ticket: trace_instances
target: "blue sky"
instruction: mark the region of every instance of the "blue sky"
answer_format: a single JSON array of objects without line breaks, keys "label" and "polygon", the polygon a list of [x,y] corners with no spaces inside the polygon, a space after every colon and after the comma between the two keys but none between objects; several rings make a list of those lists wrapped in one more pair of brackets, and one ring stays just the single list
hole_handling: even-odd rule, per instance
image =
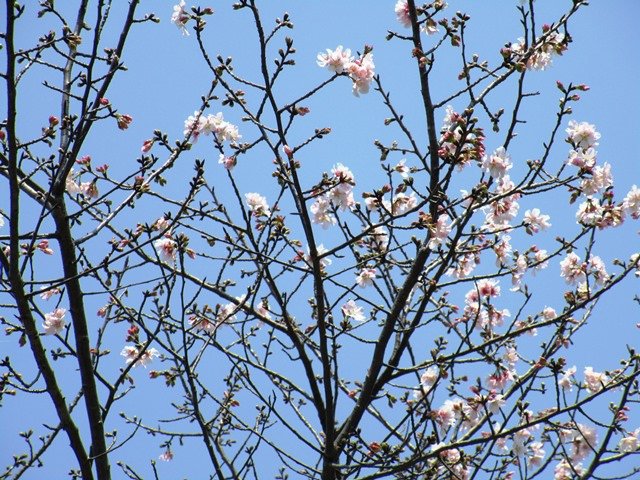
[{"label": "blue sky", "polygon": [[[594,123],[601,134],[598,159],[612,163],[617,198],[621,199],[633,184],[640,184],[640,168],[634,143],[640,130],[640,57],[635,50],[640,41],[640,32],[635,24],[640,12],[640,2],[630,1],[596,1],[579,12],[569,28],[574,41],[546,72],[530,72],[528,90],[541,92],[526,102],[523,116],[528,120],[510,149],[515,163],[538,157],[554,119],[559,93],[555,88],[555,80],[587,84],[591,88],[574,107],[573,119]],[[173,2],[142,2],[141,11],[153,11],[161,20],[160,24],[144,24],[133,30],[123,60],[129,69],[118,77],[107,97],[120,113],[132,114],[134,122],[126,132],[100,126],[85,146],[95,165],[109,163],[114,173],[131,171],[143,143],[157,128],[173,139],[181,138],[184,120],[200,106],[200,97],[205,94],[212,78],[198,52],[195,36],[182,36],[170,20]],[[288,11],[296,28],[286,33],[294,38],[297,66],[285,73],[276,94],[282,100],[294,98],[328,78],[328,72],[315,64],[316,53],[341,45],[361,52],[365,44],[372,45],[377,74],[420,141],[425,140],[417,77],[407,44],[384,40],[388,29],[403,31],[395,19],[392,1],[335,1],[264,1],[262,8],[265,24]],[[358,193],[378,184],[378,151],[373,145],[374,138],[387,142],[400,136],[397,130],[383,126],[387,111],[375,92],[355,98],[348,79],[341,78],[308,102],[311,114],[302,119],[290,138],[292,142],[302,142],[314,128],[332,127],[332,135],[303,152],[303,178],[311,185],[337,161],[350,166],[358,181]],[[618,351],[626,344],[638,346],[637,311],[631,299],[638,291],[638,282],[626,281],[600,304],[587,331],[582,332],[571,356],[580,369],[594,361],[593,350],[597,347],[599,368],[616,368]],[[470,13],[469,51],[496,64],[501,46],[520,37],[516,1],[451,1],[448,14],[458,10]],[[249,15],[232,11],[231,2],[215,2],[204,39],[211,55],[233,56],[236,72],[254,79],[258,72],[256,36]],[[58,113],[59,103],[41,86],[42,76],[25,77],[25,88],[20,99],[21,135],[37,134],[48,115]],[[271,177],[271,158],[254,154],[241,158],[237,170],[243,192],[259,191],[272,199],[276,188],[263,180]],[[638,242],[638,222],[603,232],[597,244],[598,254],[609,261],[617,255],[627,255]],[[46,406],[28,405],[28,417],[20,398],[7,398],[0,413],[9,432],[21,431],[49,416]],[[457,51],[448,47],[438,59],[433,76],[433,94],[436,101],[456,90],[460,61]],[[165,390],[160,384],[147,381],[144,370],[134,371],[139,387],[129,407],[141,414],[166,409],[155,401]],[[552,215],[553,228],[575,232],[574,208],[567,207],[566,198],[550,197],[537,204],[523,205],[521,212],[536,205]],[[134,459],[141,464],[161,453],[158,439],[141,435],[113,455],[113,465],[118,458]],[[165,478],[181,478],[186,467],[198,462],[202,454],[200,447],[177,448],[175,461],[158,467]],[[218,155],[206,141],[200,141],[184,158],[186,167],[172,171],[171,180],[192,169],[193,158],[205,158],[212,176]],[[34,19],[34,10],[28,11],[17,38],[20,46],[27,47],[49,28]],[[55,457],[70,458],[64,438],[46,457],[48,477],[63,476],[69,466]],[[553,21],[571,1],[536,1],[538,24]],[[532,288],[541,288],[543,303],[558,301],[563,283],[548,277],[531,280]],[[4,465],[21,444],[12,433],[0,438],[0,464]],[[513,104],[513,83],[491,99],[492,110]],[[136,211],[131,221],[151,223],[164,212],[151,206]],[[243,131],[243,123],[237,111],[215,105],[209,113],[220,111]],[[486,124],[488,152],[504,142],[504,131],[494,136]],[[0,340],[1,351],[15,355],[28,354],[24,349],[15,352],[14,338]],[[560,141],[553,154],[561,163],[569,148]],[[176,185],[170,192],[177,197],[182,188]],[[5,212],[8,200],[1,198],[0,207]],[[632,421],[640,426],[640,415],[632,416]],[[115,344],[111,350],[118,353],[122,345]],[[550,269],[557,276],[557,262]],[[39,471],[25,478],[39,478]],[[445,111],[440,111],[436,118],[441,121]],[[122,3],[113,6],[118,15]],[[197,475],[209,474],[205,467]],[[330,243],[332,236],[320,237]]]}]

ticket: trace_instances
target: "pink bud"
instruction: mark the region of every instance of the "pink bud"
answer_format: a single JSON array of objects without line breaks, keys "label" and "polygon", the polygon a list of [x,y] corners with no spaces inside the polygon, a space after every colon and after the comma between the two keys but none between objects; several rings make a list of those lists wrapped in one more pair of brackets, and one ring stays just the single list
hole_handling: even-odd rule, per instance
[{"label": "pink bud", "polygon": [[287,145],[284,145],[283,148],[284,153],[286,154],[289,159],[291,159],[293,156],[293,149]]},{"label": "pink bud", "polygon": [[107,98],[100,98],[99,101],[100,104],[104,106],[109,105],[110,102],[109,101]]},{"label": "pink bud", "polygon": [[145,140],[141,149],[142,152],[145,153],[149,152],[151,149],[154,143],[154,140],[150,139],[149,140]]},{"label": "pink bud", "polygon": [[51,127],[55,126],[59,124],[59,120],[55,115],[54,117],[53,115],[49,117],[49,124]]}]

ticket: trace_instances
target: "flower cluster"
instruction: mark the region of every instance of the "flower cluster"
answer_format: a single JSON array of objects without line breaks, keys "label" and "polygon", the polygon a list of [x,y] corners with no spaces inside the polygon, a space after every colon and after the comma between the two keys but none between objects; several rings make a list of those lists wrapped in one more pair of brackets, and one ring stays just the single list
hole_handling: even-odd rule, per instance
[{"label": "flower cluster", "polygon": [[[411,20],[409,10],[408,0],[398,0],[394,8],[397,19],[405,28],[411,28]],[[422,24],[422,31],[428,35],[433,35],[438,31],[436,23],[430,16]],[[435,0],[432,5],[437,10],[445,9],[448,5],[442,0]]]},{"label": "flower cluster", "polygon": [[364,321],[366,317],[364,316],[363,308],[357,305],[354,300],[351,299],[341,306],[341,310],[345,319],[350,318],[356,321]]},{"label": "flower cluster", "polygon": [[254,192],[245,194],[245,198],[248,206],[251,212],[254,217],[269,217],[271,213],[269,206],[265,197],[257,193]]},{"label": "flower cluster", "polygon": [[71,169],[66,179],[65,184],[65,188],[67,192],[71,195],[81,194],[87,199],[97,198],[99,194],[95,181],[89,182],[85,182],[79,183],[75,181],[76,176],[73,169]]},{"label": "flower cluster", "polygon": [[336,224],[336,218],[331,212],[332,207],[339,208],[343,211],[355,207],[355,202],[352,189],[355,185],[355,179],[353,174],[350,169],[338,162],[332,169],[332,176],[331,181],[333,186],[323,194],[316,197],[315,201],[310,208],[312,215],[312,221],[317,224],[321,225],[324,230]]},{"label": "flower cluster", "polygon": [[205,135],[213,134],[218,142],[226,141],[235,142],[241,138],[237,126],[225,121],[222,113],[220,112],[214,115],[205,115],[200,111],[195,111],[193,115],[189,116],[184,123],[184,135],[192,138],[195,143],[201,134]]},{"label": "flower cluster", "polygon": [[168,233],[164,236],[154,241],[154,247],[161,261],[167,263],[171,263],[175,262],[176,258],[177,250],[177,243],[172,237],[170,233]]},{"label": "flower cluster", "polygon": [[[447,162],[457,165],[458,169],[460,170],[473,161],[480,161],[485,157],[484,134],[482,129],[470,126],[465,118],[461,115],[455,112],[451,106],[447,106],[443,124],[441,128],[438,155]],[[499,155],[507,153],[503,151],[496,151]],[[493,156],[497,156],[495,152]],[[492,162],[489,158],[488,162]]]},{"label": "flower cluster", "polygon": [[534,44],[527,50],[524,38],[519,38],[517,42],[512,44],[502,52],[504,56],[515,56],[517,61],[523,62],[528,70],[537,70],[541,71],[551,66],[554,55],[561,55],[566,50],[568,42],[564,34],[557,32],[550,32],[549,27],[545,25],[542,30],[546,32],[542,37],[538,38]]},{"label": "flower cluster", "polygon": [[133,363],[133,367],[142,366],[146,367],[155,358],[159,356],[159,352],[154,348],[146,348],[143,352],[138,348],[134,346],[125,346],[121,352],[121,356],[125,357],[126,364],[129,364]]},{"label": "flower cluster", "polygon": [[52,312],[45,314],[45,319],[42,325],[46,335],[54,335],[59,333],[63,330],[66,325],[65,318],[66,313],[66,309],[62,308],[57,308]]},{"label": "flower cluster", "polygon": [[358,96],[369,92],[370,84],[375,74],[375,67],[370,47],[365,47],[365,53],[360,58],[356,59],[352,56],[350,49],[345,49],[340,45],[334,50],[326,49],[326,53],[318,52],[317,59],[318,66],[328,69],[340,75],[345,74],[349,76],[353,83],[353,95]]},{"label": "flower cluster", "polygon": [[573,284],[580,283],[578,289],[582,289],[586,286],[582,283],[587,281],[587,275],[591,275],[596,284],[602,286],[608,281],[610,277],[606,270],[606,266],[600,257],[596,256],[591,256],[588,262],[582,262],[579,256],[575,253],[571,251],[560,263],[561,275],[567,284]]}]

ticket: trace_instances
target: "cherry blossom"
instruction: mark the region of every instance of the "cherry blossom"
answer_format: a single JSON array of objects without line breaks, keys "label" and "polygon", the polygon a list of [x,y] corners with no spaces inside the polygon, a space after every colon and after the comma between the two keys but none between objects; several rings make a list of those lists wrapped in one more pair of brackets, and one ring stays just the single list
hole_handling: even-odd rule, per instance
[{"label": "cherry blossom", "polygon": [[171,21],[173,23],[180,29],[183,35],[188,36],[189,34],[186,28],[186,25],[190,18],[190,16],[187,12],[185,6],[185,0],[181,0],[180,3],[174,6]]},{"label": "cherry blossom", "polygon": [[572,391],[572,387],[574,383],[574,376],[577,370],[576,366],[573,366],[565,371],[562,377],[558,381],[558,386],[565,390]]},{"label": "cherry blossom", "polygon": [[439,370],[435,367],[430,367],[424,371],[420,377],[420,388],[415,390],[414,391],[414,397],[419,400],[424,395],[428,394],[431,388],[437,381],[440,375]]},{"label": "cherry blossom", "polygon": [[528,465],[533,466],[540,466],[545,455],[544,444],[540,442],[532,442],[529,445]]},{"label": "cherry blossom", "polygon": [[265,197],[257,193],[254,192],[245,194],[245,198],[251,212],[253,216],[258,217],[263,217],[261,216],[269,217],[271,214],[271,212]]},{"label": "cherry blossom", "polygon": [[584,472],[584,468],[581,463],[574,464],[570,464],[567,460],[568,459],[564,459],[556,465],[554,469],[554,480],[572,480],[577,477],[575,477],[574,472],[579,475],[580,475]]},{"label": "cherry blossom", "polygon": [[377,273],[376,269],[372,268],[364,267],[359,273],[356,278],[356,282],[359,287],[364,288],[373,285],[373,281],[376,277]]},{"label": "cherry blossom", "polygon": [[317,63],[320,67],[328,69],[338,74],[345,72],[351,64],[353,60],[350,49],[345,49],[340,45],[334,50],[327,49],[325,53],[318,53],[317,58]]},{"label": "cherry blossom", "polygon": [[618,450],[624,453],[628,453],[637,451],[640,447],[640,442],[639,438],[640,433],[640,429],[638,429],[626,436],[621,439],[618,444]]},{"label": "cherry blossom", "polygon": [[585,386],[590,393],[596,393],[600,391],[606,385],[609,380],[608,376],[606,374],[594,371],[592,367],[589,366],[584,369],[584,378]]},{"label": "cherry blossom", "polygon": [[463,279],[469,276],[474,269],[478,262],[475,255],[471,253],[467,253],[461,257],[459,257],[455,267],[451,267],[446,273],[448,276],[452,276],[458,279]]},{"label": "cherry blossom", "polygon": [[60,288],[56,287],[55,288],[51,288],[47,290],[46,290],[40,294],[40,298],[43,300],[48,300],[53,296],[61,293],[62,291]]},{"label": "cherry blossom", "polygon": [[526,225],[528,233],[537,233],[542,230],[545,230],[551,226],[551,223],[549,223],[550,217],[549,215],[542,214],[538,208],[534,208],[525,212],[524,217],[524,224]]},{"label": "cherry blossom", "polygon": [[445,241],[451,231],[450,217],[444,213],[438,216],[438,220],[436,222],[435,228],[431,229],[431,236],[428,245],[430,249],[435,249]]},{"label": "cherry blossom", "polygon": [[411,18],[410,20],[408,1],[406,0],[398,0],[394,8],[398,22],[399,22],[406,28],[411,27]]},{"label": "cherry blossom", "polygon": [[312,214],[312,222],[320,225],[324,230],[336,224],[337,221],[335,216],[331,213],[331,201],[329,197],[325,195],[322,195],[316,198],[315,202],[311,205],[310,210]]},{"label": "cherry blossom", "polygon": [[605,190],[613,185],[613,178],[611,172],[611,165],[605,162],[603,166],[597,166],[592,169],[592,174],[591,178],[586,178],[581,181],[581,190],[584,195],[593,195],[604,190]]},{"label": "cherry blossom", "polygon": [[226,141],[235,142],[241,138],[237,126],[225,121],[222,112],[212,115],[205,115],[200,111],[195,111],[193,115],[189,116],[184,123],[184,135],[191,138],[196,142],[201,134],[206,136],[211,134],[215,135],[216,139],[221,142]]},{"label": "cherry blossom", "polygon": [[231,171],[232,171],[235,166],[236,166],[237,160],[235,156],[228,157],[223,154],[220,154],[219,157],[218,163],[222,165],[226,170]]},{"label": "cherry blossom", "polygon": [[599,256],[592,256],[589,260],[589,266],[590,272],[593,276],[595,280],[596,284],[601,286],[608,282],[610,277],[606,270],[606,265]]},{"label": "cherry blossom", "polygon": [[370,84],[375,74],[374,70],[375,66],[373,60],[373,55],[370,53],[366,53],[363,57],[354,61],[348,65],[347,70],[348,68],[349,75],[353,82],[353,95],[358,96],[361,94],[365,94],[369,92]]},{"label": "cherry blossom", "polygon": [[343,305],[342,304],[341,310],[345,318],[350,318],[356,321],[364,321],[366,317],[364,316],[363,308],[358,306],[352,298]]},{"label": "cherry blossom", "polygon": [[158,456],[159,460],[167,462],[171,461],[174,457],[174,456],[173,452],[169,449],[167,449],[160,455]]},{"label": "cherry blossom", "polygon": [[176,260],[177,248],[177,242],[169,236],[165,236],[158,239],[154,242],[154,246],[161,261],[168,263],[172,263]]},{"label": "cherry blossom", "polygon": [[57,308],[52,312],[45,314],[45,319],[42,325],[44,329],[46,335],[54,335],[59,333],[65,328],[66,324],[64,317],[66,313],[66,309],[62,308]]},{"label": "cherry blossom", "polygon": [[387,232],[384,227],[378,225],[370,234],[371,239],[370,244],[373,250],[377,252],[384,252],[387,250],[389,242],[389,237]]},{"label": "cherry blossom", "polygon": [[567,141],[573,145],[574,147],[583,149],[583,151],[598,145],[598,141],[601,137],[600,133],[596,130],[594,125],[584,122],[579,123],[574,120],[570,120],[566,132],[568,135]]},{"label": "cherry blossom", "polygon": [[391,209],[392,215],[402,215],[407,212],[415,208],[417,204],[417,200],[413,192],[409,195],[407,195],[401,192],[401,193],[396,194]]},{"label": "cherry blossom", "polygon": [[573,449],[572,454],[572,461],[579,461],[583,460],[593,452],[597,444],[597,429],[578,423],[572,442]]},{"label": "cherry blossom", "polygon": [[587,149],[570,150],[569,154],[569,158],[567,160],[567,164],[575,166],[586,171],[590,171],[595,166],[596,162],[596,158],[597,152],[592,147]]},{"label": "cherry blossom", "polygon": [[585,280],[586,276],[586,265],[581,262],[580,257],[573,252],[571,252],[560,262],[561,274],[567,284],[574,284]]},{"label": "cherry blossom", "polygon": [[512,163],[509,155],[503,147],[498,147],[494,153],[488,156],[484,156],[481,163],[481,167],[490,174],[492,178],[498,179],[503,177],[506,173],[506,172],[512,168]]},{"label": "cherry blossom", "polygon": [[[320,259],[320,267],[323,269],[328,266],[332,264],[332,259],[326,256]],[[323,244],[319,244],[316,248],[317,253],[318,257],[320,257],[325,254],[328,250]],[[312,259],[309,247],[307,247],[307,253],[304,257],[304,260],[310,268],[313,264]]]},{"label": "cherry blossom", "polygon": [[622,204],[625,212],[635,219],[640,219],[640,189],[634,184],[631,189],[627,194],[624,199]]},{"label": "cherry blossom", "polygon": [[191,315],[189,318],[189,324],[195,329],[204,331],[208,333],[212,333],[216,330],[217,326],[216,322],[212,321],[206,317],[201,315]]},{"label": "cherry blossom", "polygon": [[585,201],[580,204],[576,213],[576,221],[582,225],[591,226],[597,225],[603,219],[604,210],[601,206],[599,200],[596,198],[588,197]]},{"label": "cherry blossom", "polygon": [[145,367],[153,361],[153,359],[159,356],[159,352],[154,348],[147,348],[138,359],[139,354],[140,356],[140,351],[137,347],[133,346],[125,346],[121,352],[121,356],[125,357],[126,364],[130,364],[134,362],[133,367],[141,366]]},{"label": "cherry blossom", "polygon": [[342,210],[352,209],[355,204],[352,191],[355,184],[355,179],[353,174],[350,169],[340,163],[338,163],[332,167],[332,173],[337,184],[329,191],[329,196],[334,205]]}]

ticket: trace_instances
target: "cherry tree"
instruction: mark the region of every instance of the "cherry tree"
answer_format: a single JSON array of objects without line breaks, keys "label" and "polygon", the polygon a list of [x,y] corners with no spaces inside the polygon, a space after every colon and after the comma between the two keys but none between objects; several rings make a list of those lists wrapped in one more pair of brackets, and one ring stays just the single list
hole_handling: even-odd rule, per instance
[{"label": "cherry tree", "polygon": [[[640,275],[639,256],[627,225],[640,218],[640,187],[614,193],[615,162],[598,158],[598,118],[575,117],[573,109],[590,88],[578,81],[548,76],[573,43],[569,28],[588,2],[573,0],[556,17],[546,18],[533,0],[510,6],[520,33],[485,55],[473,53],[474,18],[439,0],[420,5],[411,0],[388,1],[386,26],[363,45],[321,44],[305,59],[297,51],[295,13],[273,14],[275,6],[251,0],[213,9],[181,2],[169,9],[137,0],[19,3],[7,0],[4,6],[0,172],[6,193],[0,204],[0,278],[3,327],[0,394],[3,418],[18,410],[23,431],[3,429],[2,479],[68,475],[74,478],[322,478],[524,479],[631,478],[638,474],[640,357],[631,345],[587,358],[574,355],[594,320],[607,313],[595,307]],[[191,85],[163,85],[169,96],[188,98],[184,117],[145,120],[174,126],[131,138],[145,111],[129,112],[124,89],[149,87],[160,79],[129,74],[128,49],[138,29],[154,51],[154,31],[170,20],[178,47],[198,56],[203,90],[193,94]],[[341,139],[359,126],[339,121],[356,104],[380,130],[358,134],[367,144],[346,146]],[[232,58],[218,48],[218,31],[225,20],[241,26],[232,40],[248,58]],[[556,100],[543,123],[529,107],[542,92]],[[385,72],[376,58],[378,45],[396,52],[397,66]],[[620,245],[615,252],[603,248],[603,235]]]}]

